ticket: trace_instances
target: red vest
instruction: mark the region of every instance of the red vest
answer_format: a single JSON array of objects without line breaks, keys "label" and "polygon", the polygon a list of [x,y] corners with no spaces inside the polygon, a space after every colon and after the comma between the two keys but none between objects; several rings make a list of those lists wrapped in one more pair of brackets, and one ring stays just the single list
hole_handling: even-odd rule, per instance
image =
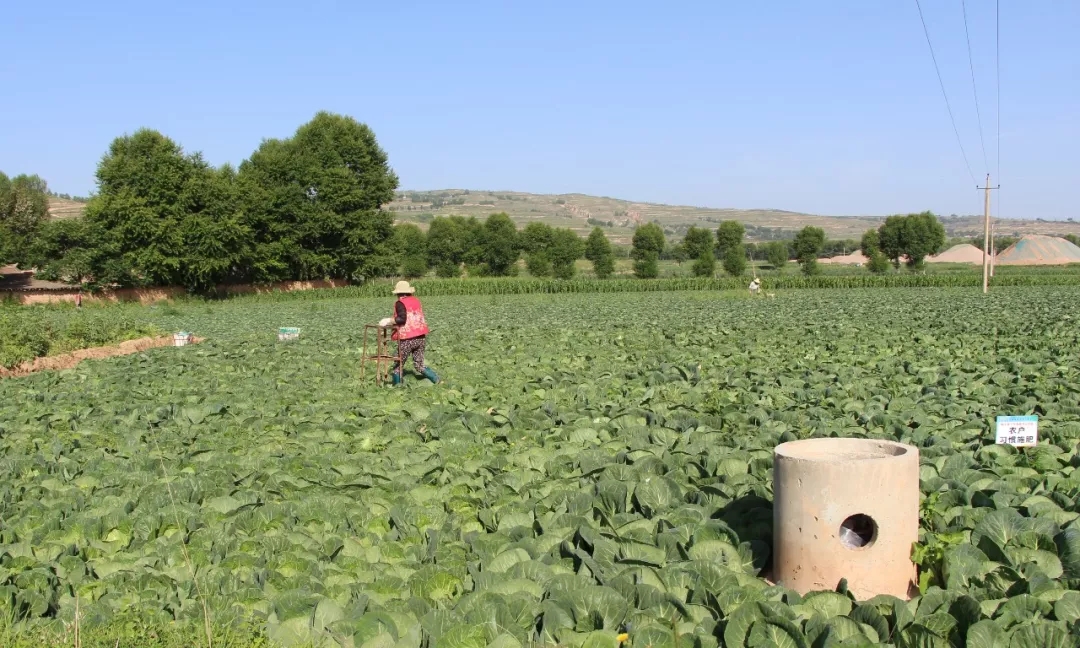
[{"label": "red vest", "polygon": [[406,309],[406,323],[398,327],[392,335],[392,340],[406,340],[424,336],[429,332],[420,302],[416,297],[410,296],[406,296],[399,299]]}]

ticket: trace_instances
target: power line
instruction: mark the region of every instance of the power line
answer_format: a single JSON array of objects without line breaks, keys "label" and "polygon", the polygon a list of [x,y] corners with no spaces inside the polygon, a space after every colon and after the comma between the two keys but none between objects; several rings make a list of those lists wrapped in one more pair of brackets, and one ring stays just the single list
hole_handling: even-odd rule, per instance
[{"label": "power line", "polygon": [[951,105],[948,99],[944,84],[932,45],[919,0],[915,0],[935,69],[946,105],[952,127],[962,154],[966,168],[973,183],[978,184],[973,173],[961,139],[956,124]]},{"label": "power line", "polygon": [[977,117],[981,145],[985,168],[989,169],[988,159],[986,151],[984,133],[981,118],[981,112],[978,99],[973,60],[968,21],[966,11],[966,0],[961,0],[962,10],[964,22],[965,32],[973,92]]},{"label": "power line", "polygon": [[997,106],[996,110],[997,116],[997,166],[996,170],[1000,182],[1000,141],[1001,137],[1000,118],[1001,107],[1000,78],[1000,0],[995,0],[995,26],[996,30],[995,39],[995,55],[996,77]]}]

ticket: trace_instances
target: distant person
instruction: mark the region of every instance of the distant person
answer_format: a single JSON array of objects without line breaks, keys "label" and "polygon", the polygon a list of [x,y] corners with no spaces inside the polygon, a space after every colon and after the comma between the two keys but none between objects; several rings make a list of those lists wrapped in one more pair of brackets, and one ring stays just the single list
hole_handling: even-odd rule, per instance
[{"label": "distant person", "polygon": [[76,294],[75,299],[75,305],[77,309],[81,309],[82,305],[82,294],[81,292]]},{"label": "distant person", "polygon": [[752,295],[757,295],[760,290],[760,279],[754,278],[749,287],[749,290]]},{"label": "distant person", "polygon": [[384,326],[395,325],[391,338],[397,342],[397,356],[391,376],[393,385],[401,384],[403,377],[403,364],[407,358],[412,357],[415,372],[435,383],[439,382],[438,377],[432,369],[425,366],[424,355],[426,344],[426,336],[429,331],[420,302],[414,295],[415,289],[406,281],[399,281],[395,286],[393,292],[397,298],[394,317],[381,320]]}]

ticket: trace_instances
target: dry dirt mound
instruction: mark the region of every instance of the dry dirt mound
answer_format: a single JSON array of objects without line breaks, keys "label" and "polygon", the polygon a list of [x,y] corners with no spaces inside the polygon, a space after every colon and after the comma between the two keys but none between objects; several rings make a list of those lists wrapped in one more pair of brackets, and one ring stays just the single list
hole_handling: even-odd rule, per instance
[{"label": "dry dirt mound", "polygon": [[1080,248],[1065,239],[1042,235],[1027,235],[998,255],[996,262],[999,265],[1064,265],[1074,263],[1080,263]]},{"label": "dry dirt mound", "polygon": [[[160,337],[147,337],[126,341],[113,346],[96,347],[78,350],[65,354],[38,358],[23,363],[11,369],[0,367],[0,378],[18,377],[45,370],[59,370],[71,368],[85,360],[94,360],[137,353],[153,348],[174,345],[172,335]],[[192,337],[191,343],[199,343],[204,339]]]},{"label": "dry dirt mound", "polygon": [[983,264],[983,251],[974,245],[964,243],[956,245],[937,255],[929,257],[926,261],[934,263],[958,263]]},{"label": "dry dirt mound", "polygon": [[818,262],[824,264],[858,265],[864,265],[868,262],[868,258],[859,251],[857,251],[850,254],[828,258],[819,259]]}]

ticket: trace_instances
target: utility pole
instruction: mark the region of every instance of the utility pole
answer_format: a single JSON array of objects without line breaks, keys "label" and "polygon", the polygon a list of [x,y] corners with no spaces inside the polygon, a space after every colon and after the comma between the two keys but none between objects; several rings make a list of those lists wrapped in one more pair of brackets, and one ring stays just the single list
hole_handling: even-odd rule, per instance
[{"label": "utility pole", "polygon": [[988,293],[988,281],[990,273],[990,264],[989,266],[991,240],[990,231],[990,191],[999,187],[990,187],[990,175],[986,174],[986,187],[977,187],[985,190],[984,215],[984,235],[983,258],[983,293]]},{"label": "utility pole", "polygon": [[990,278],[994,277],[996,254],[996,244],[995,237],[996,223],[991,223],[990,232],[991,247],[990,250]]}]

